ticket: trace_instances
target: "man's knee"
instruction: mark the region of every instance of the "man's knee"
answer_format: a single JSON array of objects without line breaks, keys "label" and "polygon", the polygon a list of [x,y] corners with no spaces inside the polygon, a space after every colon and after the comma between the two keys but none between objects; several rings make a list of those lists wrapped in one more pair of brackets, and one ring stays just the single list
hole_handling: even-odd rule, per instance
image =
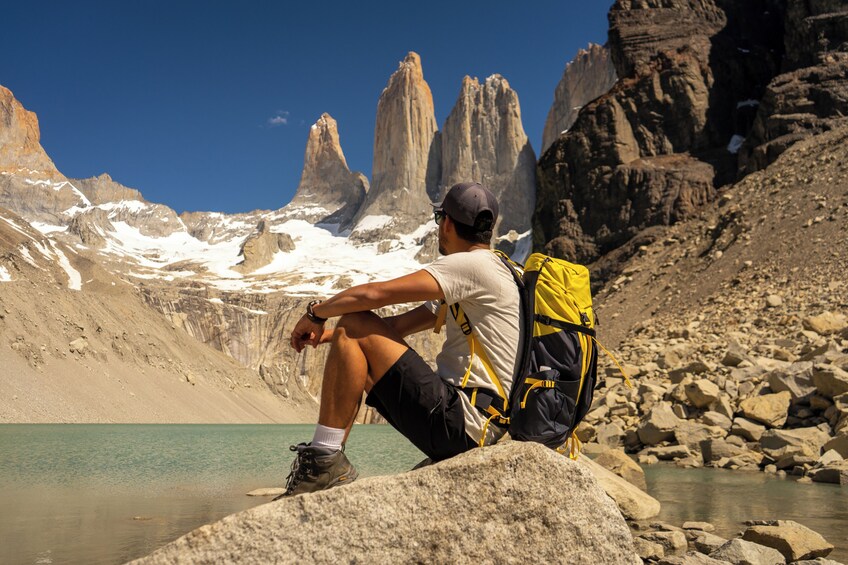
[{"label": "man's knee", "polygon": [[336,325],[336,331],[341,330],[347,337],[354,338],[359,338],[376,333],[382,333],[387,325],[383,319],[372,311],[364,311],[362,312],[355,312],[342,315]]}]

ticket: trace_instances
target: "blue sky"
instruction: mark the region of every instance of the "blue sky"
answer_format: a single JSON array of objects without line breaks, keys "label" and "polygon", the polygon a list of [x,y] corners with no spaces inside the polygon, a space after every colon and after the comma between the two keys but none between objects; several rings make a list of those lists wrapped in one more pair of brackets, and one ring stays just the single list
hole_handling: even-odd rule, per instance
[{"label": "blue sky", "polygon": [[425,77],[433,93],[439,127],[454,106],[464,74],[481,78],[500,72],[519,94],[525,131],[538,154],[544,121],[566,63],[589,42],[606,42],[608,1],[490,1],[405,3],[399,2],[141,1],[1,1],[3,32],[0,37],[0,82],[39,117],[43,145],[64,175],[77,178],[108,172],[116,181],[140,190],[148,200],[164,203],[176,209],[232,212],[279,208],[291,199],[299,181],[309,127],[325,111],[338,121],[342,147],[351,168],[370,176],[377,100],[388,79],[409,50],[421,54]]}]

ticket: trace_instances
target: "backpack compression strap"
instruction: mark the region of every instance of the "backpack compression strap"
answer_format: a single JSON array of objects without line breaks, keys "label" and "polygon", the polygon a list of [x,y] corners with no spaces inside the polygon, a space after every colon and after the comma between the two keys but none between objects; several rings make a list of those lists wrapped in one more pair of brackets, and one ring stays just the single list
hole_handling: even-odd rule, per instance
[{"label": "backpack compression strap", "polygon": [[[473,331],[473,326],[459,304],[454,304],[449,307],[452,314],[468,342],[470,357],[469,363],[460,385],[461,390],[469,397],[471,404],[489,416],[483,428],[479,446],[484,446],[488,427],[495,419],[499,425],[509,425],[509,401],[506,393],[485,350]],[[490,380],[496,388],[496,392],[477,387],[473,388],[467,388],[475,356],[479,358]]]}]

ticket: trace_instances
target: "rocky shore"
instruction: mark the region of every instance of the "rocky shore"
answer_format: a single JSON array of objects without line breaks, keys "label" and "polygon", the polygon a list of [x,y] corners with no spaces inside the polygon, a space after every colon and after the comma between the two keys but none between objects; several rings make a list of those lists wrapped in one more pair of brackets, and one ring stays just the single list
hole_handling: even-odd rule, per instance
[{"label": "rocky shore", "polygon": [[[645,465],[667,460],[684,467],[705,466],[797,475],[803,481],[848,484],[848,368],[848,320],[844,315],[827,312],[797,320],[796,332],[787,332],[791,337],[758,341],[758,331],[736,332],[726,342],[702,330],[702,320],[695,320],[680,332],[645,324],[638,338],[621,347],[625,371],[634,377],[635,386],[629,389],[615,366],[607,368],[593,408],[578,432],[582,440],[610,448],[623,447]],[[766,298],[769,309],[781,300],[776,294]]]}]

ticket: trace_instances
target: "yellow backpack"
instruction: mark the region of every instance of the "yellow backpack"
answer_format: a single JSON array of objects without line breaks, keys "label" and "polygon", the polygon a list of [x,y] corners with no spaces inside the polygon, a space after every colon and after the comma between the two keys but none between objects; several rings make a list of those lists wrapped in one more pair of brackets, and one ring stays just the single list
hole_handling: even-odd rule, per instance
[{"label": "yellow backpack", "polygon": [[[591,407],[597,376],[597,347],[605,350],[596,339],[595,324],[589,273],[586,267],[537,253],[532,254],[524,267],[513,262],[504,254],[497,252],[503,262],[511,271],[519,287],[521,298],[521,343],[516,373],[511,391],[505,391],[474,334],[472,325],[458,305],[451,306],[451,311],[468,339],[472,357],[478,354],[497,390],[462,388],[477,408],[490,416],[488,422],[506,427],[514,440],[539,442],[563,453],[571,437],[570,455],[575,458],[580,444],[572,433]],[[484,430],[481,446],[486,435]]]}]

